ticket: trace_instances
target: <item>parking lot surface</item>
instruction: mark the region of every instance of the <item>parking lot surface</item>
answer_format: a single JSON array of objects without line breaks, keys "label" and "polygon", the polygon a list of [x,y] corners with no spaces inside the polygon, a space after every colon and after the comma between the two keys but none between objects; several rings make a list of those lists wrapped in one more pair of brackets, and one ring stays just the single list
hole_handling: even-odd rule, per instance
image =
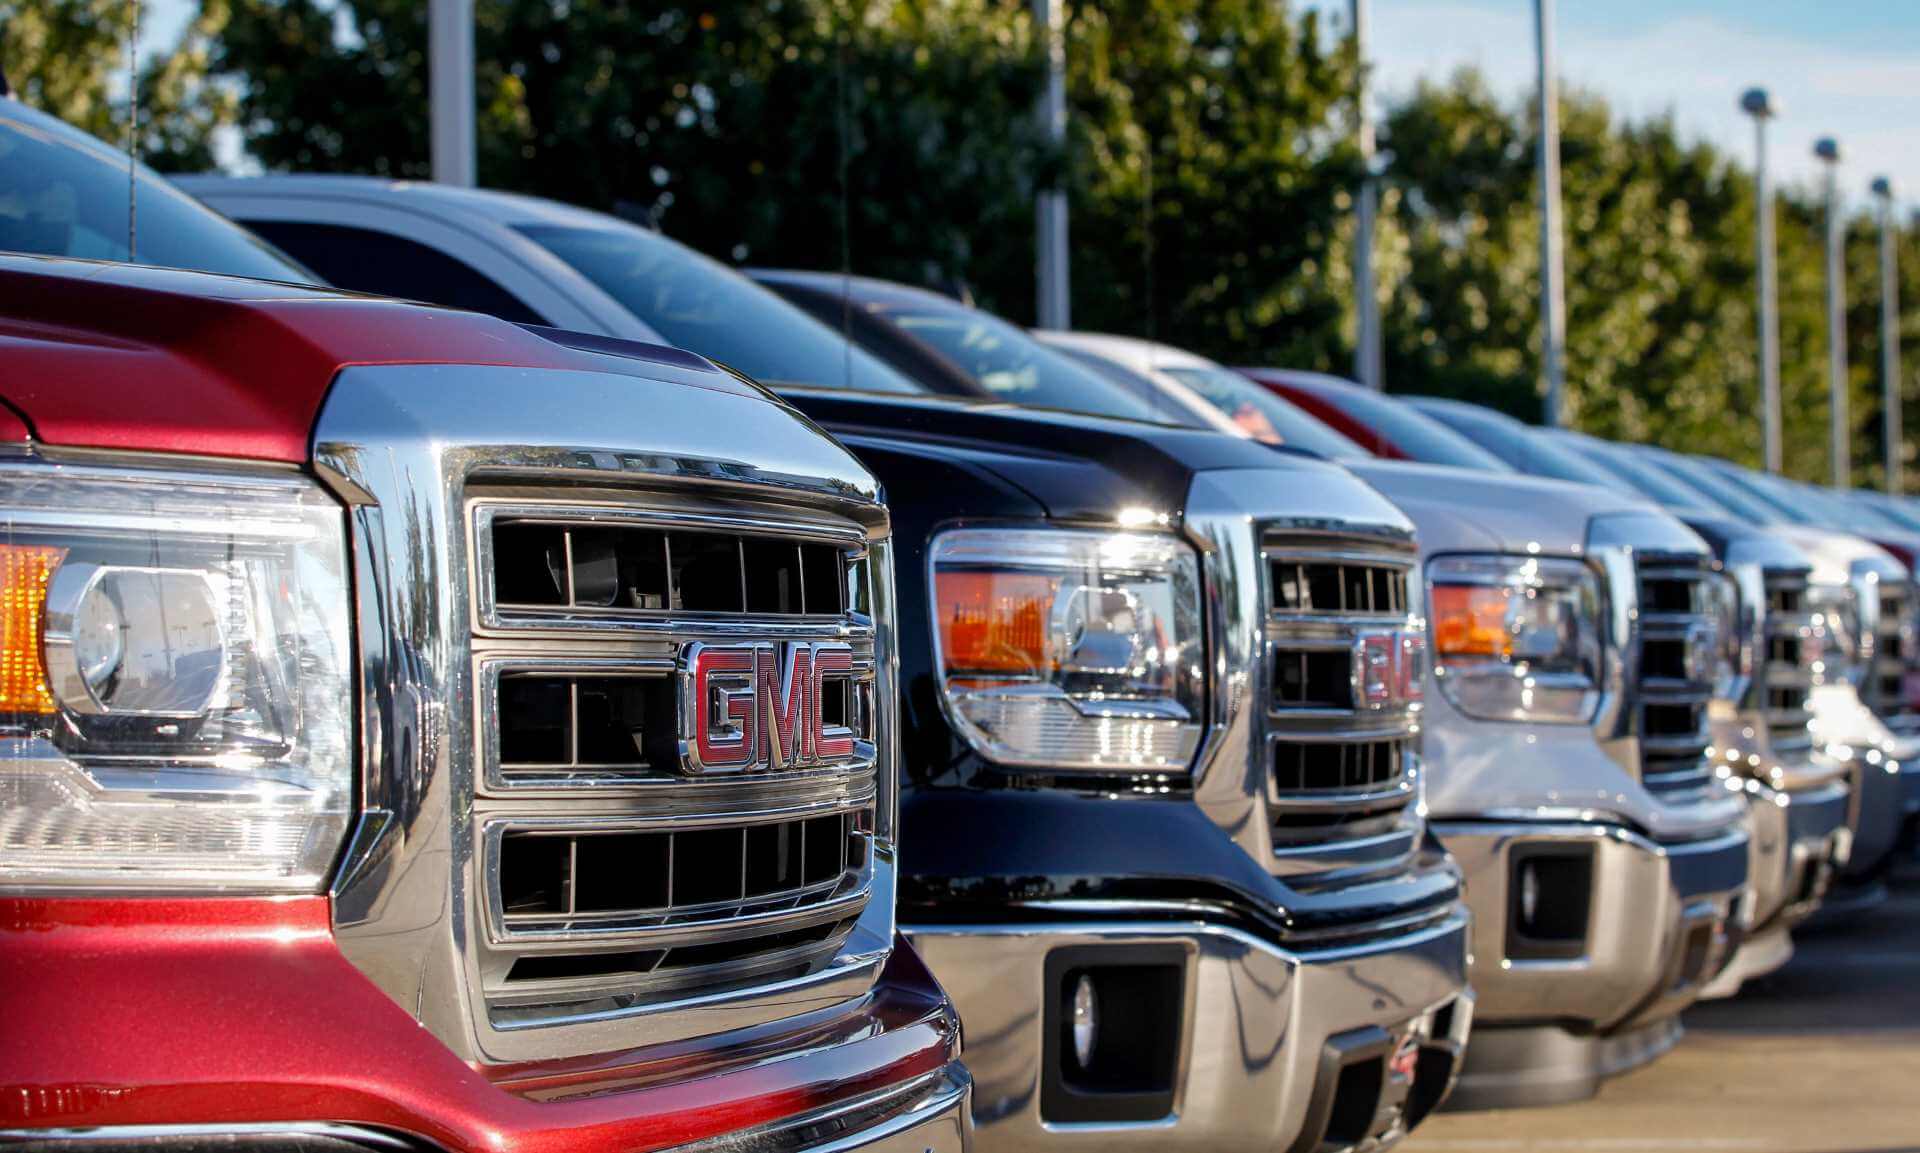
[{"label": "parking lot surface", "polygon": [[1686,1016],[1687,1035],[1678,1048],[1656,1063],[1608,1083],[1594,1101],[1548,1109],[1445,1114],[1433,1119],[1402,1147],[1410,1153],[1530,1150],[1658,1151],[1719,1150],[1761,1153],[1861,1153],[1885,1150],[1920,1150],[1920,867],[1907,866],[1896,876],[1889,901],[1842,926],[1800,936],[1794,960],[1776,975],[1748,985],[1737,999],[1698,1006]]}]

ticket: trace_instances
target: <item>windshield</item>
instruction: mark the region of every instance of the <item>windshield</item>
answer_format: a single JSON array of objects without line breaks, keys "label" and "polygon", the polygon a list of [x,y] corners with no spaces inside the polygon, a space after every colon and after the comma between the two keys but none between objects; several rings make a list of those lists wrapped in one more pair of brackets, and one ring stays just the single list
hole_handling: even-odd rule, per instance
[{"label": "windshield", "polygon": [[1716,469],[1699,461],[1676,455],[1660,453],[1656,462],[1670,476],[1683,483],[1689,484],[1738,516],[1757,524],[1776,524],[1788,519],[1775,507],[1728,479]]},{"label": "windshield", "polygon": [[133,203],[133,245],[129,247],[129,186],[127,157],[72,127],[9,100],[0,99],[0,250],[35,255],[117,261],[280,281],[311,282],[316,278],[259,239],[192,199],[143,166],[138,168]]},{"label": "windshield", "polygon": [[903,331],[927,344],[976,382],[1003,399],[1017,404],[1161,423],[1166,421],[1151,404],[1032,338],[1018,327],[976,310],[909,306],[888,311],[887,317]]},{"label": "windshield", "polygon": [[1465,437],[1399,400],[1349,387],[1325,388],[1314,387],[1313,392],[1360,423],[1366,425],[1412,460],[1488,472],[1515,472],[1510,465]]},{"label": "windshield", "polygon": [[1598,466],[1609,471],[1627,485],[1671,510],[1716,514],[1724,512],[1711,498],[1701,494],[1693,487],[1681,484],[1662,471],[1648,467],[1643,460],[1614,445],[1574,441],[1572,447]]},{"label": "windshield", "polygon": [[721,362],[767,385],[793,384],[892,393],[923,393],[924,389],[785,300],[738,273],[667,238],[637,228],[524,225],[516,229],[588,279],[672,344]]},{"label": "windshield", "polygon": [[1282,444],[1311,452],[1330,459],[1368,459],[1371,455],[1359,445],[1287,401],[1242,376],[1219,366],[1163,367],[1165,373],[1187,386],[1227,415],[1251,435],[1265,443]]},{"label": "windshield", "polygon": [[1516,468],[1530,475],[1598,486],[1616,491],[1638,493],[1637,489],[1609,471],[1556,443],[1538,430],[1500,414],[1463,411],[1451,406],[1428,406],[1414,401],[1416,408],[1472,440]]}]

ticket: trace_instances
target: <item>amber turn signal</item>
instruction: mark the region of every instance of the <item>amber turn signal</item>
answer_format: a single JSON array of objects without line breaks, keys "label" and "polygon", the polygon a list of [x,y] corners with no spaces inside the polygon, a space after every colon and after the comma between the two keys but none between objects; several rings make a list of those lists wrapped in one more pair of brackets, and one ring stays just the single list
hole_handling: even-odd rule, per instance
[{"label": "amber turn signal", "polygon": [[1507,624],[1510,590],[1499,587],[1468,585],[1435,585],[1432,590],[1432,634],[1438,655],[1442,657],[1474,656],[1508,658],[1512,656],[1512,638]]},{"label": "amber turn signal", "polygon": [[0,545],[0,713],[47,715],[56,712],[41,653],[40,642],[48,582],[66,552],[61,547]]},{"label": "amber turn signal", "polygon": [[1050,613],[1060,585],[1058,577],[1028,573],[966,569],[937,572],[935,598],[942,653],[947,669],[955,676],[986,674],[1033,676],[1051,671],[1052,661],[1048,641]]}]

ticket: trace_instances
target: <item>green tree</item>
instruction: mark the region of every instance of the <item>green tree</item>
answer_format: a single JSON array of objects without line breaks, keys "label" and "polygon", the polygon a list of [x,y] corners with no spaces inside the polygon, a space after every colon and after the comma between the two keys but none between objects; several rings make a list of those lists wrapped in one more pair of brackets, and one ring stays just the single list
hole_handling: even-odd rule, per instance
[{"label": "green tree", "polygon": [[[1567,302],[1567,413],[1571,424],[1597,434],[1759,462],[1753,194],[1750,176],[1710,145],[1686,142],[1670,116],[1622,124],[1596,95],[1574,92],[1562,98],[1562,140]],[[1540,350],[1536,139],[1531,108],[1504,104],[1470,71],[1442,84],[1424,84],[1390,113],[1384,134],[1394,156],[1392,209],[1408,238],[1407,268],[1393,284],[1386,328],[1390,384],[1396,388],[1464,397],[1537,420]],[[1819,209],[1801,190],[1789,190],[1778,202],[1784,451],[1788,472],[1810,479],[1827,476],[1825,336]],[[1855,368],[1856,393],[1867,378]]]},{"label": "green tree", "polygon": [[[101,138],[118,144],[126,142],[129,107],[123,88],[135,7],[126,0],[28,0],[0,7],[0,68],[21,100]],[[195,171],[213,166],[215,133],[233,119],[233,94],[209,81],[207,74],[211,42],[222,31],[227,13],[225,0],[206,0],[175,45],[148,57],[141,67],[139,79],[140,158],[164,171]]]},{"label": "green tree", "polygon": [[[919,282],[1021,284],[1006,268],[1030,260],[1031,196],[1040,150],[1030,111],[1040,89],[1025,7],[1002,0],[748,0],[731,4],[571,5],[529,0],[479,0],[476,15],[479,176],[482,183],[650,219],[671,235],[727,260],[838,267],[844,237],[860,270]],[[242,126],[251,152],[268,168],[425,176],[428,169],[425,7],[407,0],[237,0],[216,61],[242,89]]]},{"label": "green tree", "polygon": [[1149,334],[1231,362],[1292,364],[1323,369],[1346,363],[1351,337],[1345,330],[1350,282],[1343,226],[1360,170],[1350,125],[1355,62],[1349,46],[1329,41],[1312,9],[1298,16],[1274,0],[1107,0],[1075,9],[1068,52],[1076,147],[1072,188],[1075,322],[1088,329]]}]

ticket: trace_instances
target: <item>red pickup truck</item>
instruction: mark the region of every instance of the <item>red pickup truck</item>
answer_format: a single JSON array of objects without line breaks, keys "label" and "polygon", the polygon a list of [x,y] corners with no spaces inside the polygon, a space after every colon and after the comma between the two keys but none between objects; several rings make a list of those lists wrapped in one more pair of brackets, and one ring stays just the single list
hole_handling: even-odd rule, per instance
[{"label": "red pickup truck", "polygon": [[[0,1141],[40,1149],[639,1153],[664,1148],[965,1153],[970,1089],[951,1003],[896,932],[890,523],[871,474],[804,419],[733,373],[674,349],[580,341],[479,315],[247,279],[128,264],[0,255],[0,1086]],[[46,187],[0,211],[0,241],[53,237],[60,253],[106,244],[127,203],[125,159],[0,99],[0,170]],[[168,216],[204,210],[143,175],[141,252],[166,256]],[[253,245],[236,231],[233,251],[199,255],[247,265]]]}]

